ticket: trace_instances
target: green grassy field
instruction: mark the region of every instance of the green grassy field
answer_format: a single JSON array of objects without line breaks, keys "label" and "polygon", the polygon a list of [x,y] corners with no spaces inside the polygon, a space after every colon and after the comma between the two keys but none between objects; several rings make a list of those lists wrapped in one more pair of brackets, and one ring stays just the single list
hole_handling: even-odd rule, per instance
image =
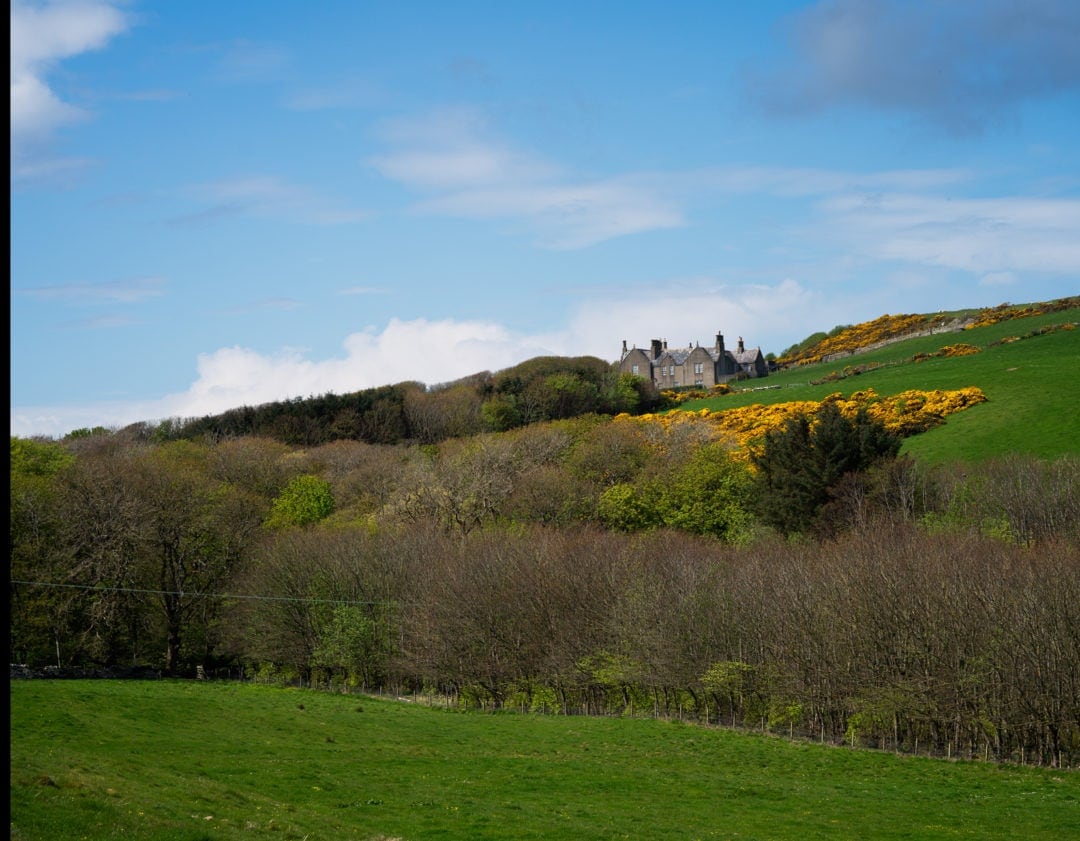
[{"label": "green grassy field", "polygon": [[[1080,310],[1072,310],[1013,320],[971,330],[920,337],[831,362],[804,366],[769,376],[753,384],[774,387],[763,390],[742,390],[727,396],[687,402],[681,408],[723,410],[757,403],[768,404],[797,400],[817,400],[838,391],[846,395],[872,387],[883,398],[910,389],[955,389],[978,385],[989,401],[948,418],[945,425],[906,440],[902,451],[929,463],[982,460],[1011,453],[1027,453],[1048,459],[1080,451],[1080,329],[1058,331],[1006,344],[990,345],[1008,337],[1022,336],[1043,327],[1080,321]],[[914,354],[935,352],[945,345],[968,343],[984,349],[980,354],[912,362]],[[845,366],[882,365],[879,369],[819,385],[810,384]]]},{"label": "green grassy field", "polygon": [[1075,772],[937,760],[810,744],[665,721],[463,713],[389,700],[240,684],[167,681],[101,681],[11,681],[11,839],[19,839],[328,839],[793,839],[1059,839],[1080,837],[1080,777]]}]

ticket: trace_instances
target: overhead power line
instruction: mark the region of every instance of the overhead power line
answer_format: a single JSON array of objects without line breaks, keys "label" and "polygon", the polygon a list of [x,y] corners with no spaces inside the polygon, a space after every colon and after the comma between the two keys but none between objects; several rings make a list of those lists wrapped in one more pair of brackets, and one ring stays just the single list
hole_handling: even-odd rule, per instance
[{"label": "overhead power line", "polygon": [[100,592],[113,592],[146,595],[154,595],[187,596],[195,598],[212,598],[278,602],[295,602],[315,604],[332,604],[378,606],[387,606],[401,603],[388,601],[366,601],[350,599],[336,599],[308,597],[275,596],[203,592],[195,591],[175,591],[113,586],[76,584],[57,582],[33,581],[21,579],[9,579],[12,585],[21,585]]}]

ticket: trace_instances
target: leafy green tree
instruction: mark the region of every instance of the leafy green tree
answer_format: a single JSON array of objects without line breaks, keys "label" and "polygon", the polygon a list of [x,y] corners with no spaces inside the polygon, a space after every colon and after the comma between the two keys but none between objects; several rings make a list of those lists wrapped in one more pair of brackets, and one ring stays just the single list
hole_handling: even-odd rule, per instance
[{"label": "leafy green tree", "polygon": [[660,513],[655,504],[641,489],[630,483],[620,483],[603,490],[598,500],[597,511],[600,521],[610,528],[622,531],[643,531],[658,527],[662,522]]},{"label": "leafy green tree", "polygon": [[264,524],[269,528],[279,528],[291,526],[305,526],[321,521],[334,512],[335,504],[331,486],[329,482],[315,475],[305,474],[292,479],[272,504],[270,513]]},{"label": "leafy green tree", "polygon": [[385,676],[388,659],[392,652],[392,636],[389,622],[383,614],[390,610],[390,605],[368,606],[340,604],[335,606],[328,623],[322,630],[319,641],[313,653],[314,665],[334,671],[343,671],[347,677],[357,681],[365,688],[380,686]]},{"label": "leafy green tree", "polygon": [[902,441],[861,409],[853,419],[845,417],[834,402],[825,402],[814,415],[805,414],[789,419],[781,429],[766,434],[763,447],[751,457],[758,470],[756,484],[756,507],[763,520],[785,535],[814,531],[822,526],[819,515],[831,498],[831,493],[846,475],[863,472],[877,462],[894,459]]},{"label": "leafy green tree", "polygon": [[221,604],[211,594],[227,580],[241,563],[254,538],[263,508],[261,501],[246,492],[215,480],[208,473],[206,448],[189,442],[179,441],[148,450],[138,458],[125,482],[134,490],[142,505],[139,521],[139,576],[154,582],[166,630],[165,671],[173,675],[181,667],[182,647],[198,633],[202,638],[202,653],[191,658],[203,660],[214,646],[206,634]]},{"label": "leafy green tree", "polygon": [[732,459],[726,446],[719,441],[695,447],[689,457],[673,468],[637,484],[625,483],[616,484],[603,491],[598,502],[598,517],[610,528],[626,531],[641,531],[661,527],[674,528],[694,534],[707,535],[729,542],[742,542],[749,534],[753,518],[747,507],[752,484],[748,469]]},{"label": "leafy green tree", "polygon": [[722,442],[714,442],[698,448],[687,463],[672,476],[666,479],[656,492],[661,519],[665,525],[695,534],[708,535],[730,542],[740,542],[748,536],[752,521],[747,505],[751,489],[751,477],[745,466],[732,459],[728,449]]},{"label": "leafy green tree", "polygon": [[481,405],[481,415],[485,425],[491,432],[503,432],[522,425],[521,414],[512,395],[496,394]]},{"label": "leafy green tree", "polygon": [[52,644],[59,638],[53,626],[62,613],[63,593],[34,584],[27,585],[15,582],[48,579],[52,562],[56,559],[61,522],[58,506],[56,476],[74,461],[74,457],[59,443],[12,437],[10,442],[9,531],[11,588],[10,593],[10,663],[36,663],[52,660]]}]

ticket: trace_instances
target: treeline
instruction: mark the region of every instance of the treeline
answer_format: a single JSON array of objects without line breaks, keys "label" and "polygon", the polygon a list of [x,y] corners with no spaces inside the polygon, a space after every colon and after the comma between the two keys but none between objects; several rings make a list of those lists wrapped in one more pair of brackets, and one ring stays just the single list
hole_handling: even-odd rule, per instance
[{"label": "treeline", "polygon": [[260,548],[245,593],[289,595],[289,601],[236,600],[224,608],[225,643],[263,677],[301,676],[331,687],[351,686],[446,694],[470,705],[552,713],[653,714],[913,752],[1075,766],[1080,734],[1080,561],[1075,544],[1051,540],[1026,548],[969,531],[927,532],[892,520],[818,546],[767,540],[750,549],[724,546],[677,532],[655,532],[636,538],[588,527],[565,530],[531,528],[519,533],[475,533],[461,540],[429,527],[387,532],[296,531]]},{"label": "treeline", "polygon": [[149,665],[180,676],[203,668],[242,667],[248,674],[362,688],[442,693],[463,703],[566,713],[655,713],[922,752],[1074,765],[1080,757],[1080,495],[1076,457],[1049,463],[1025,457],[933,471],[895,455],[896,442],[863,416],[846,418],[826,406],[812,424],[800,417],[769,435],[751,463],[739,457],[702,422],[665,426],[590,415],[424,446],[380,445],[343,440],[304,449],[257,437],[157,443],[130,432],[81,436],[62,442],[11,439],[10,662],[40,667]]},{"label": "treeline", "polygon": [[418,443],[429,444],[452,438],[512,429],[533,423],[591,413],[607,414],[650,412],[665,407],[665,400],[650,381],[620,374],[612,364],[594,357],[538,357],[494,374],[485,371],[453,382],[429,387],[413,381],[339,395],[329,394],[243,407],[199,418],[174,418],[154,425],[138,424],[135,431],[159,441],[232,438],[242,436],[265,437],[296,446],[313,446],[337,440],[356,440],[374,444]]}]

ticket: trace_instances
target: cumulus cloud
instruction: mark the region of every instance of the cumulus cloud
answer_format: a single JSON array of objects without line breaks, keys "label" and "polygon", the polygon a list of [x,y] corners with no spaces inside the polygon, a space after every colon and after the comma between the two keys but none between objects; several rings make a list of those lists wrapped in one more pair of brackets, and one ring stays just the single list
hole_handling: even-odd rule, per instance
[{"label": "cumulus cloud", "polygon": [[977,131],[1024,99],[1080,91],[1080,6],[1072,0],[954,0],[948,3],[912,3],[905,0],[824,0],[790,17],[782,37],[789,60],[752,69],[748,75],[749,92],[768,108],[787,113],[815,112],[838,105],[864,105],[916,115],[960,133]]},{"label": "cumulus cloud", "polygon": [[84,162],[50,156],[48,149],[54,134],[58,129],[86,118],[87,114],[83,109],[62,99],[50,86],[47,80],[49,74],[61,60],[104,47],[110,39],[124,31],[128,25],[127,18],[114,4],[97,0],[73,0],[43,4],[15,0],[11,7],[11,163],[13,181],[20,182],[70,170]]},{"label": "cumulus cloud", "polygon": [[463,218],[505,220],[530,231],[542,246],[559,249],[578,249],[620,236],[683,225],[684,219],[676,202],[659,188],[653,178],[630,175],[597,179],[575,177],[553,164],[494,140],[483,116],[472,109],[445,109],[422,117],[387,121],[378,135],[390,147],[387,153],[370,157],[367,162],[381,174],[425,196],[413,206],[419,212]]},{"label": "cumulus cloud", "polygon": [[545,333],[522,334],[494,321],[410,320],[391,319],[381,330],[372,328],[345,337],[339,357],[314,360],[303,348],[283,348],[274,353],[262,353],[242,346],[224,347],[197,357],[197,378],[187,390],[155,400],[62,407],[14,407],[11,413],[12,435],[63,435],[75,428],[96,426],[121,427],[134,422],[215,414],[240,406],[329,393],[345,393],[402,381],[419,381],[430,385],[451,381],[482,371],[498,371],[539,355],[591,355],[611,361],[618,358],[620,336],[632,344],[644,344],[654,337],[668,338],[675,347],[697,342],[710,345],[719,329],[732,345],[741,334],[749,345],[779,352],[780,336],[817,319],[828,319],[826,304],[795,281],[786,280],[773,285],[744,285],[723,283],[711,278],[665,279],[665,288],[678,287],[686,306],[659,316],[650,298],[643,296],[616,299],[598,292],[576,304],[563,329]]},{"label": "cumulus cloud", "polygon": [[[816,323],[815,319],[832,317],[824,300],[793,279],[788,278],[772,283],[743,283],[708,277],[665,279],[660,285],[679,299],[679,307],[658,311],[654,301],[655,283],[637,290],[630,286],[624,295],[589,300],[579,305],[569,323],[567,339],[574,346],[591,349],[578,351],[608,359],[616,359],[624,339],[629,347],[645,347],[653,338],[667,340],[672,347],[687,347],[697,343],[710,346],[721,332],[730,348],[742,335],[748,347],[760,347],[764,353],[780,351],[792,341],[790,335],[805,330],[806,323]],[[619,337],[620,347],[613,346],[612,337]]]}]

